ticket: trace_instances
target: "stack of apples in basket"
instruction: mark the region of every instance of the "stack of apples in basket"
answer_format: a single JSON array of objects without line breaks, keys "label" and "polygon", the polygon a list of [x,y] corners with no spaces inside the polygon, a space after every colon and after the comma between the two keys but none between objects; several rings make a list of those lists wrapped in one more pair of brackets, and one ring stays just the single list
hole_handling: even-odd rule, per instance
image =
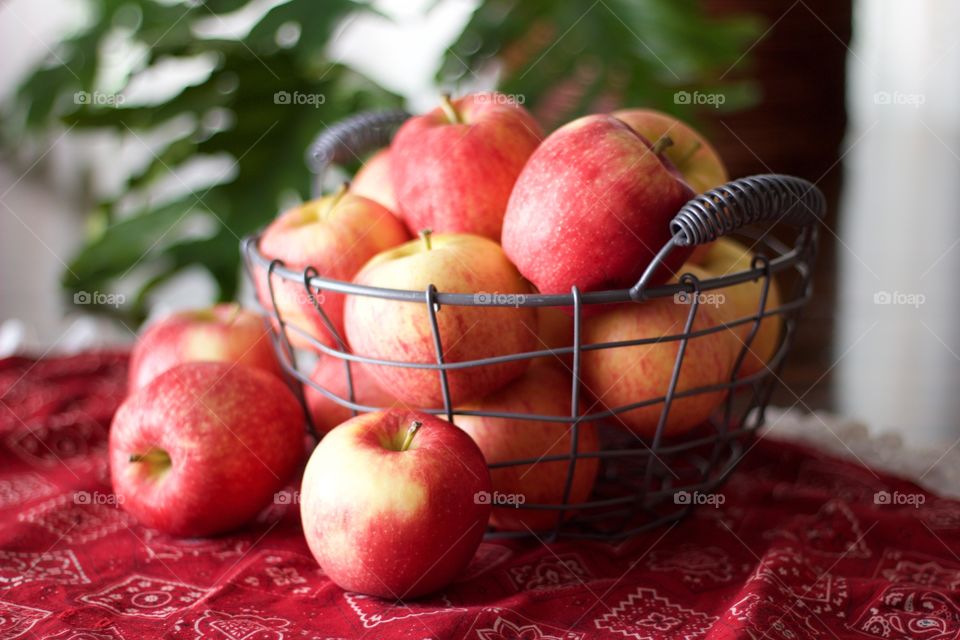
[{"label": "stack of apples in basket", "polygon": [[[486,530],[548,532],[590,497],[600,468],[597,456],[578,459],[565,510],[516,508],[524,504],[561,505],[566,491],[572,434],[570,422],[477,416],[478,411],[561,417],[571,415],[572,365],[569,351],[447,370],[447,388],[456,424],[422,410],[444,408],[444,392],[436,369],[351,362],[355,403],[383,410],[356,415],[329,397],[348,397],[345,360],[322,352],[320,345],[382,361],[437,364],[436,347],[426,299],[416,302],[323,291],[311,299],[303,285],[258,270],[253,277],[263,307],[276,306],[293,347],[319,354],[311,379],[301,402],[275,356],[267,325],[261,315],[232,304],[177,314],[154,323],[141,335],[131,359],[130,394],[115,416],[110,437],[111,480],[125,507],[146,526],[184,537],[217,535],[252,520],[301,470],[300,511],[305,539],[325,574],[345,589],[388,598],[409,598],[439,589],[464,570]],[[349,185],[280,214],[259,239],[259,252],[297,272],[311,267],[322,277],[393,290],[474,294],[474,306],[443,305],[435,313],[445,363],[453,363],[572,346],[574,323],[570,308],[523,306],[524,296],[631,288],[670,236],[669,221],[691,197],[727,181],[725,168],[711,145],[687,124],[645,108],[585,116],[545,135],[535,118],[507,95],[478,93],[451,100],[402,124],[389,147],[374,154]],[[673,372],[678,340],[582,351],[580,364],[581,414],[663,397]],[[669,298],[582,307],[582,345],[682,334],[690,306]],[[752,324],[744,323],[689,339],[676,388],[681,391],[729,381]],[[653,283],[665,283],[689,272],[702,279],[748,269],[753,256],[745,246],[723,238],[701,248],[677,248],[664,263]],[[720,290],[715,304],[701,304],[692,330],[713,327],[756,313],[763,286],[758,280]],[[724,390],[674,398],[663,433],[677,438],[707,420],[725,398]],[[780,317],[768,316],[760,323],[736,375],[748,375],[762,369],[778,347]],[[662,402],[618,413],[608,420],[612,427],[649,439],[657,429]],[[578,424],[578,452],[600,449],[596,423]],[[322,438],[318,445],[306,435],[304,406]],[[489,469],[489,464],[554,456],[548,461]],[[770,287],[766,307],[779,305],[776,287]]]}]

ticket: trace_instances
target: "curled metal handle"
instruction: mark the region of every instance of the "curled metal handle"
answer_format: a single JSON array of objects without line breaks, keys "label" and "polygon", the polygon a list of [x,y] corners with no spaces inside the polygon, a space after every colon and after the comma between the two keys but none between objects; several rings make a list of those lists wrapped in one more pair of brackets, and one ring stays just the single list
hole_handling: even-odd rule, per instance
[{"label": "curled metal handle", "polygon": [[783,222],[796,226],[812,224],[823,217],[826,207],[824,195],[814,184],[800,178],[775,174],[762,174],[734,180],[697,196],[686,203],[671,221],[670,228],[678,246],[688,246],[706,243],[751,224],[771,224]]},{"label": "curled metal handle", "polygon": [[734,180],[697,196],[686,203],[670,222],[671,238],[660,250],[629,293],[632,301],[642,300],[647,288],[669,254],[678,246],[687,247],[707,243],[749,225],[757,224],[771,226],[782,222],[799,227],[806,227],[822,219],[826,210],[825,196],[812,182],[796,177],[777,174],[761,174]]},{"label": "curled metal handle", "polygon": [[314,194],[316,196],[325,173],[332,164],[347,162],[354,160],[366,153],[388,144],[397,128],[410,116],[406,111],[398,110],[379,110],[362,112],[347,118],[334,124],[320,133],[308,149],[306,157],[307,166],[317,177],[314,183]]}]

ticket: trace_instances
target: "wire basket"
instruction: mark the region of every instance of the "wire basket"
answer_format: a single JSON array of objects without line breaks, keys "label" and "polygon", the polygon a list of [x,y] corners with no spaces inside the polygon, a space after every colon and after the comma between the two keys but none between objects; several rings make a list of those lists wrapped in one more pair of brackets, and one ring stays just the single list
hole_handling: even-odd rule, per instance
[{"label": "wire basket", "polygon": [[[582,292],[575,287],[566,295],[527,295],[520,301],[477,300],[475,294],[442,292],[431,286],[421,291],[373,288],[319,276],[316,269],[293,270],[259,252],[259,234],[246,238],[241,245],[248,277],[267,278],[270,306],[262,305],[281,364],[295,382],[302,400],[307,386],[355,414],[383,408],[357,404],[352,363],[410,367],[436,371],[443,398],[442,406],[421,408],[456,423],[458,414],[529,420],[542,420],[569,425],[572,433],[570,453],[498,462],[491,469],[529,465],[538,462],[567,462],[566,483],[561,504],[524,504],[516,508],[558,511],[555,524],[543,531],[487,531],[489,539],[535,535],[542,538],[621,539],[681,518],[697,504],[706,501],[737,465],[755,431],[764,423],[764,411],[776,386],[797,325],[799,312],[812,294],[811,278],[817,238],[817,223],[826,210],[824,196],[813,184],[795,177],[770,174],[737,179],[693,198],[671,220],[672,238],[663,246],[638,282],[630,289]],[[573,342],[565,347],[507,354],[464,362],[446,362],[437,319],[444,307],[465,306],[560,306],[573,312]],[[447,377],[451,370],[546,357],[567,356],[572,373],[569,415],[548,416],[459,409],[451,404]],[[352,352],[315,298],[324,291],[425,305],[434,339],[436,362],[409,363],[383,360]],[[580,382],[581,355],[590,350],[622,348],[665,341],[679,342],[670,383],[660,397],[586,413]],[[675,295],[690,295],[689,310],[683,332],[628,341],[581,344],[584,310],[592,305],[637,304]],[[350,162],[389,143],[394,131],[409,115],[401,111],[360,113],[325,130],[310,148],[307,160],[316,177],[315,195],[329,166]],[[651,286],[653,275],[674,249],[703,244],[732,233],[750,239],[756,254],[749,269],[707,280],[686,273],[674,284]],[[689,340],[744,325],[750,328],[729,379],[719,384],[677,391],[677,383]],[[693,330],[701,293],[747,282],[763,283],[757,312],[705,329]],[[709,420],[680,438],[667,436],[665,426],[672,404],[681,397],[723,391],[725,398]],[[277,283],[292,283],[303,289],[336,343],[331,347],[313,338],[308,330],[284,315],[276,303]],[[767,366],[749,375],[737,375],[762,320],[776,315],[784,319],[780,342]],[[315,383],[303,368],[310,351],[343,361],[347,393],[338,394]],[[643,439],[617,425],[618,415],[645,406],[661,407],[654,436]],[[599,459],[597,482],[587,502],[569,503],[576,465],[592,458]],[[579,446],[581,425],[589,421],[600,425],[601,447],[587,452]],[[781,304],[767,309],[771,280],[776,276],[782,286]],[[775,224],[791,228],[792,243],[778,240],[768,232]]]}]

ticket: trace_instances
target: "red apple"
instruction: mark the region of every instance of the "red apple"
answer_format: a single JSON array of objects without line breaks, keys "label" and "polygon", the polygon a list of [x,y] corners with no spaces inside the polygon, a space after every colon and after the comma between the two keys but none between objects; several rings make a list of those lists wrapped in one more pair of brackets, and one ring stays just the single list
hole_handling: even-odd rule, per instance
[{"label": "red apple", "polygon": [[413,232],[429,227],[436,232],[461,232],[478,234],[499,241],[503,218],[510,192],[525,162],[543,137],[542,129],[525,109],[507,96],[496,93],[475,93],[453,101],[445,97],[441,106],[427,114],[409,119],[398,131],[391,145],[392,178],[400,214]]},{"label": "red apple", "polygon": [[[574,320],[571,314],[558,307],[537,307],[537,333],[538,339],[537,350],[547,349],[554,350],[572,347],[574,343]],[[548,363],[565,365],[568,369],[572,369],[573,357],[571,353],[556,353],[556,354],[544,357],[543,361]]]},{"label": "red apple", "polygon": [[169,369],[124,401],[113,419],[108,444],[113,487],[124,508],[146,526],[179,536],[207,536],[231,530],[253,518],[286,483],[303,458],[303,410],[294,395],[277,377],[249,367],[213,362],[192,362]]},{"label": "red apple", "polygon": [[[609,409],[666,396],[680,342],[665,340],[644,345],[626,346],[585,351],[582,356],[582,377],[589,392],[604,406]],[[584,324],[584,344],[594,344],[651,338],[656,339],[683,333],[690,309],[689,302],[681,302],[676,298],[658,298],[639,303],[625,303],[586,320]],[[676,389],[680,392],[729,381],[740,342],[730,329],[693,338],[688,341]],[[673,399],[665,427],[665,436],[680,435],[706,420],[727,395],[723,390]],[[658,403],[624,412],[611,420],[625,425],[640,436],[653,437],[664,403]],[[727,307],[709,304],[706,297],[698,307],[692,331],[697,331],[720,325],[729,320]]]},{"label": "red apple", "polygon": [[[531,290],[495,242],[483,237],[467,234],[425,234],[423,238],[384,252],[372,259],[355,278],[355,283],[375,287],[425,291],[431,283],[442,293],[475,293],[475,300],[492,302],[494,296],[512,296],[517,303]],[[427,303],[388,300],[351,294],[346,304],[345,321],[348,339],[355,353],[383,360],[418,363],[437,363]],[[436,314],[446,363],[455,363],[534,350],[536,346],[536,314],[532,307],[512,306],[500,307],[487,304],[478,306],[444,306]],[[442,406],[440,375],[434,370],[371,364],[370,369],[382,388],[388,390],[400,401],[418,407],[430,408]],[[449,370],[447,375],[452,402],[456,405],[483,396],[522,374],[529,364],[526,359],[497,364]]]},{"label": "red apple", "polygon": [[[552,529],[558,521],[559,511],[524,509],[519,504],[562,504],[570,461],[562,460],[496,468],[491,471],[494,498],[508,506],[494,506],[490,524],[498,528],[523,531]],[[459,415],[455,423],[473,438],[480,448],[488,464],[543,457],[570,454],[572,443],[572,425],[568,423]],[[462,406],[462,410],[534,414],[549,416],[570,416],[572,377],[558,366],[536,363],[523,376],[506,387],[477,402]],[[588,499],[594,485],[598,467],[598,458],[579,458],[576,463],[568,504],[576,505]],[[595,424],[582,422],[578,428],[578,453],[593,452],[599,450],[599,441]],[[574,507],[565,513],[569,516],[576,512]]]},{"label": "red apple", "polygon": [[667,114],[651,109],[627,109],[614,112],[612,115],[625,123],[632,129],[652,143],[667,135],[673,143],[664,150],[664,155],[670,160],[695,192],[701,193],[727,182],[729,178],[727,171],[719,155],[712,145],[700,134],[687,124]]},{"label": "red apple", "polygon": [[[585,291],[633,287],[654,256],[671,237],[669,222],[682,205],[694,194],[665,157],[621,121],[607,115],[592,115],[575,120],[551,134],[530,157],[514,187],[504,220],[502,239],[504,250],[523,275],[545,294],[569,293],[574,285]],[[689,250],[673,251],[659,280],[664,281],[689,256]]]},{"label": "red apple", "polygon": [[[725,165],[714,147],[699,133],[687,124],[667,114],[651,109],[627,109],[614,112],[612,115],[624,122],[640,135],[651,141],[656,141],[667,135],[673,143],[664,150],[664,154],[674,165],[695,192],[702,193],[729,181],[729,176]],[[693,248],[689,261],[695,264],[701,264],[710,248],[710,243]]]},{"label": "red apple", "polygon": [[[343,422],[353,417],[350,409],[339,404],[308,385],[304,385],[305,399],[315,427],[320,434],[324,434]],[[354,399],[357,404],[380,408],[390,408],[397,402],[393,395],[382,389],[364,363],[350,363],[354,393]],[[319,360],[310,377],[311,381],[342,398],[349,399],[345,367],[344,362],[334,357],[324,357]]]},{"label": "red apple", "polygon": [[[409,237],[403,225],[391,212],[375,202],[342,189],[335,194],[305,203],[281,215],[265,231],[260,241],[260,251],[268,258],[281,260],[291,269],[298,271],[312,265],[320,276],[341,280],[350,280],[365,262],[381,251],[405,242]],[[301,282],[295,283],[273,276],[274,297],[282,318],[326,346],[337,346]],[[317,299],[337,331],[343,336],[343,295],[324,290]],[[264,269],[258,280],[258,294],[265,307],[270,308],[270,295]],[[288,334],[294,346],[310,348],[309,340],[290,328]]]},{"label": "red apple", "polygon": [[345,590],[392,599],[412,598],[444,587],[461,573],[476,553],[490,514],[490,505],[477,496],[490,490],[490,476],[481,452],[467,435],[443,419],[419,412],[396,410],[359,415],[335,428],[318,444],[305,469],[301,491],[301,517],[307,544],[326,575]]},{"label": "red apple", "polygon": [[[700,267],[703,273],[696,273],[701,279],[724,276],[752,269],[754,254],[750,249],[733,239],[724,237],[708,245],[709,249],[703,258]],[[771,315],[762,320],[750,344],[739,371],[739,376],[747,376],[762,370],[775,354],[780,341],[784,318],[779,315]],[[728,309],[732,319],[739,319],[757,314],[764,287],[764,280],[760,278],[716,291],[717,296]],[[781,296],[775,278],[770,281],[765,307],[768,312],[780,306]],[[734,329],[741,341],[740,347],[743,348],[753,328],[753,322],[739,325]],[[680,271],[694,271],[693,267],[686,267]]]},{"label": "red apple", "polygon": [[392,212],[396,213],[398,208],[391,180],[391,165],[389,149],[381,149],[371,156],[354,177],[350,189],[352,193],[368,198],[380,204]]},{"label": "red apple", "polygon": [[221,304],[210,308],[176,312],[152,324],[141,334],[132,350],[128,376],[130,391],[136,390],[175,365],[193,361],[217,361],[240,364],[258,368],[278,376],[282,374],[268,330],[259,314],[244,310],[237,304]]}]

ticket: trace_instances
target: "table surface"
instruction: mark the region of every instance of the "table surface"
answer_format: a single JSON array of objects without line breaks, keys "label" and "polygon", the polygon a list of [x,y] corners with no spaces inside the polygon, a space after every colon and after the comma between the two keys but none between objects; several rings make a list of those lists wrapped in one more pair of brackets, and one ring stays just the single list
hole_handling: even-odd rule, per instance
[{"label": "table surface", "polygon": [[960,540],[960,503],[927,492],[912,483],[844,459],[769,436],[757,441],[721,492],[723,505],[699,508],[686,520],[616,544],[573,542],[483,543],[466,573],[443,592],[415,602],[391,602],[342,591],[323,576],[303,541],[295,500],[276,501],[242,531],[205,540],[178,540],[141,526],[113,502],[104,445],[112,413],[124,394],[125,354],[89,353],[36,361],[19,357],[0,361],[0,638],[110,639],[159,637],[244,639],[351,638],[478,638],[482,640],[612,638],[957,638],[960,634]]}]

